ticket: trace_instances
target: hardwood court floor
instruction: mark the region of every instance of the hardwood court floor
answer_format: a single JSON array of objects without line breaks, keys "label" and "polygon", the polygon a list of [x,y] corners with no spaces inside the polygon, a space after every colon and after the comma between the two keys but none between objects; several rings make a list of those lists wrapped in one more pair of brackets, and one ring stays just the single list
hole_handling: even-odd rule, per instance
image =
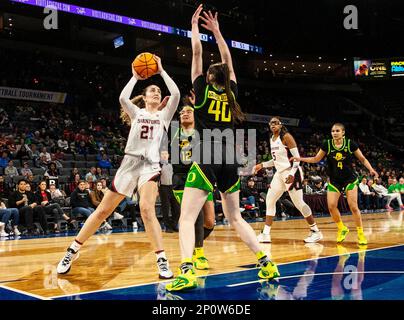
[{"label": "hardwood court floor", "polygon": [[[56,266],[74,237],[63,237],[10,240],[0,240],[0,285],[11,290],[18,290],[42,297],[51,297],[151,283],[159,281],[155,261],[155,257],[145,232],[124,232],[126,233],[100,234],[91,237],[82,249],[80,258],[75,262],[69,274],[60,276],[56,272]],[[303,240],[308,234],[308,228],[305,220],[301,219],[274,222],[272,229],[272,243],[261,245],[276,263],[283,263],[342,254],[341,247],[336,245],[336,227],[330,216],[315,219],[325,238],[318,245],[312,247],[304,245]],[[219,225],[205,242],[205,252],[211,267],[209,271],[197,271],[201,275],[223,273],[242,270],[245,265],[256,263],[255,255],[243,244],[231,226]],[[367,249],[380,248],[404,243],[403,211],[390,213],[363,214],[364,230],[369,242]],[[169,234],[163,233],[166,252],[174,272],[179,264],[180,260],[178,233]],[[343,245],[343,250],[351,253],[359,250],[356,240],[356,230],[351,215],[342,218],[351,231]],[[263,222],[251,224],[258,234],[263,226]]]}]

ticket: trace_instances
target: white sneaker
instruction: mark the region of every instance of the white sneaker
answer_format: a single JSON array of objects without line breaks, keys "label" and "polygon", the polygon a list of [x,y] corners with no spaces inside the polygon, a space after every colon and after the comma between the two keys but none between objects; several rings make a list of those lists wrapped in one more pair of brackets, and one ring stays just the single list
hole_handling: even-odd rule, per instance
[{"label": "white sneaker", "polygon": [[257,237],[258,242],[263,243],[271,243],[271,238],[270,234],[266,235],[261,232]]},{"label": "white sneaker", "polygon": [[14,234],[14,236],[18,236],[22,234],[21,233],[18,229],[17,226],[14,226],[13,230]]},{"label": "white sneaker", "polygon": [[162,257],[157,260],[157,264],[159,272],[159,278],[162,279],[168,279],[173,278],[173,272],[170,270],[168,260]]},{"label": "white sneaker", "polygon": [[133,229],[138,229],[138,225],[137,222],[133,222],[132,225]]},{"label": "white sneaker", "polygon": [[9,235],[9,234],[5,232],[5,223],[1,222],[0,223],[0,237],[8,237]]},{"label": "white sneaker", "polygon": [[57,273],[60,274],[65,274],[69,272],[71,268],[72,262],[79,258],[79,252],[74,252],[73,249],[69,248],[68,248],[66,253],[62,260],[59,263],[57,267]]},{"label": "white sneaker", "polygon": [[113,217],[114,220],[121,220],[125,217],[117,212],[114,212]]},{"label": "white sneaker", "polygon": [[107,222],[105,222],[103,226],[104,227],[108,230],[112,230],[114,228]]},{"label": "white sneaker", "polygon": [[315,232],[311,230],[309,236],[305,239],[304,240],[305,243],[314,243],[319,241],[323,239],[323,236],[321,232],[320,231],[316,232]]}]

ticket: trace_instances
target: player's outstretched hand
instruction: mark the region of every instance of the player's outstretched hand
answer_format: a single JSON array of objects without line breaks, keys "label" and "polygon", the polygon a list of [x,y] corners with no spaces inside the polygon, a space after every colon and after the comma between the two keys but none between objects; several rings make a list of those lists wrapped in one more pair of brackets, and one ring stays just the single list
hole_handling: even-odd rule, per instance
[{"label": "player's outstretched hand", "polygon": [[153,55],[153,57],[156,61],[158,66],[158,69],[156,73],[159,74],[161,74],[164,70],[162,66],[161,58],[156,55]]},{"label": "player's outstretched hand", "polygon": [[213,33],[218,32],[220,31],[219,27],[218,18],[218,14],[216,11],[215,15],[212,14],[210,10],[207,12],[204,11],[202,14],[204,15],[199,18],[205,23],[200,25]]},{"label": "player's outstretched hand", "polygon": [[301,162],[301,158],[299,157],[292,157],[288,160],[291,162]]},{"label": "player's outstretched hand", "polygon": [[191,20],[191,24],[196,24],[196,26],[199,22],[200,14],[203,8],[203,6],[204,5],[200,4],[194,13]]},{"label": "player's outstretched hand", "polygon": [[132,73],[134,77],[138,80],[145,80],[145,78],[142,78],[136,71],[133,65],[132,66]]},{"label": "player's outstretched hand", "polygon": [[374,178],[378,178],[379,177],[378,173],[374,170],[371,170],[370,173],[370,175],[374,176]]}]

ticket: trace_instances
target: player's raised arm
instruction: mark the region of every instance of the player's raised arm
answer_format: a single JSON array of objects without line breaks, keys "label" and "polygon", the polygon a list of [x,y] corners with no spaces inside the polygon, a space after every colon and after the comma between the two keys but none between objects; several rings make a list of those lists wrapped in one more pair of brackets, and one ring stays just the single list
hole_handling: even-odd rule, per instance
[{"label": "player's raised arm", "polygon": [[127,113],[130,118],[132,119],[135,117],[136,113],[139,109],[135,104],[133,104],[130,98],[134,87],[136,84],[138,80],[143,80],[136,72],[133,66],[132,67],[132,73],[133,75],[122,91],[119,98],[120,103],[125,113]]},{"label": "player's raised arm", "polygon": [[221,57],[222,62],[227,64],[229,69],[230,76],[230,80],[237,82],[233,66],[231,54],[227,44],[221,33],[219,26],[218,19],[218,13],[216,12],[214,16],[210,11],[206,12],[203,12],[203,14],[200,18],[205,23],[201,25],[206,29],[210,30],[213,34],[217,42]]},{"label": "player's raised arm", "polygon": [[192,27],[192,34],[191,38],[192,50],[192,57],[191,74],[191,78],[192,84],[195,79],[199,76],[203,74],[203,70],[202,49],[202,44],[200,38],[199,28],[198,24],[199,22],[200,14],[203,8],[201,3],[198,7],[193,16],[191,21]]}]

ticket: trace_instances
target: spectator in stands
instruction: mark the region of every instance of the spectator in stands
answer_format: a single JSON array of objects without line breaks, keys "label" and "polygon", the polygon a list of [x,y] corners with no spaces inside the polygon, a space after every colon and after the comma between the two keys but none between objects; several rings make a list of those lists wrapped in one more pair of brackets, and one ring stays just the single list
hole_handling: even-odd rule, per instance
[{"label": "spectator in stands", "polygon": [[14,156],[15,159],[20,160],[20,164],[22,165],[23,164],[23,160],[28,160],[30,159],[29,150],[28,152],[29,148],[25,143],[23,138],[22,140],[21,138],[20,143],[16,148],[16,152]]},{"label": "spectator in stands", "polygon": [[[24,179],[20,179],[17,185],[17,190],[11,193],[9,197],[9,207],[13,208],[17,208],[19,211],[19,215],[22,221],[22,225],[26,227],[28,234],[38,234],[38,233],[34,225],[34,215],[41,214],[37,209],[34,213],[34,208],[36,207],[33,203],[29,204],[29,197],[28,192],[26,192],[27,181]],[[39,217],[44,219],[46,217],[42,216],[44,217]]]},{"label": "spectator in stands", "polygon": [[32,185],[29,183],[27,183],[25,189],[28,199],[28,205],[32,207],[33,209],[33,215],[37,217],[37,221],[39,222],[44,233],[47,234],[49,233],[49,230],[46,218],[45,212],[43,208],[40,203],[40,199],[38,198],[36,193],[32,190]]},{"label": "spectator in stands", "polygon": [[4,172],[5,176],[12,178],[12,177],[17,176],[19,175],[16,167],[14,167],[14,162],[11,160],[10,160],[7,167],[5,168]]},{"label": "spectator in stands", "polygon": [[26,178],[27,178],[27,176],[31,174],[32,176],[32,172],[30,168],[29,169],[29,164],[28,162],[24,162],[23,164],[23,168],[20,170],[20,174]]},{"label": "spectator in stands", "polygon": [[75,168],[72,168],[69,180],[71,182],[75,181],[75,178],[77,174],[80,176],[80,172],[79,172],[78,168],[74,167]]},{"label": "spectator in stands", "polygon": [[98,152],[98,147],[97,143],[94,139],[94,136],[92,135],[90,135],[88,141],[87,140],[88,151],[90,154],[94,154]]},{"label": "spectator in stands", "polygon": [[60,150],[62,150],[67,153],[69,152],[69,144],[65,137],[62,137],[57,141],[57,145]]},{"label": "spectator in stands", "polygon": [[5,151],[3,151],[2,156],[0,159],[0,167],[2,168],[6,168],[8,166],[10,159],[8,156],[8,153]]},{"label": "spectator in stands", "polygon": [[107,178],[103,177],[102,179],[101,177],[102,188],[102,192],[103,190],[104,194],[109,190],[107,182]]},{"label": "spectator in stands", "polygon": [[374,203],[374,197],[377,195],[373,192],[371,192],[367,183],[367,178],[364,177],[359,185],[359,204],[361,209],[366,211],[371,209],[371,208]]},{"label": "spectator in stands", "polygon": [[402,201],[404,202],[404,177],[401,177],[399,180],[399,189],[401,196]]},{"label": "spectator in stands", "polygon": [[176,200],[173,193],[172,181],[173,175],[173,168],[169,160],[169,154],[167,150],[163,150],[165,151],[161,151],[160,160],[161,171],[160,174],[160,181],[159,192],[161,203],[161,209],[163,217],[163,222],[166,229],[164,230],[168,233],[173,233],[175,226],[173,222],[170,218],[170,211],[172,217],[173,215],[174,209],[177,205]]},{"label": "spectator in stands", "polygon": [[46,162],[50,163],[51,161],[51,156],[49,152],[47,152],[47,148],[45,147],[43,147],[39,156],[40,156],[41,160],[44,155],[45,157]]},{"label": "spectator in stands", "polygon": [[40,158],[40,154],[38,150],[37,151],[37,146],[35,144],[31,144],[31,147],[29,151],[28,150],[30,158],[31,159],[34,161],[34,166],[37,167],[37,163]]},{"label": "spectator in stands", "polygon": [[35,177],[33,174],[28,174],[26,178],[27,182],[28,183],[32,185],[34,183]]},{"label": "spectator in stands", "polygon": [[[391,194],[395,196],[396,197],[400,207],[400,210],[404,210],[404,207],[401,198],[401,193],[400,186],[397,182],[397,180],[395,177],[391,177],[393,178],[389,179],[390,181],[388,189],[388,194]],[[391,207],[385,207],[389,210],[391,210],[393,208]]]},{"label": "spectator in stands", "polygon": [[44,174],[45,179],[50,180],[58,180],[60,175],[59,171],[56,167],[56,165],[53,161],[49,166],[45,173]]},{"label": "spectator in stands", "polygon": [[98,166],[103,169],[111,169],[112,167],[111,161],[110,160],[106,154],[104,153],[102,156],[101,160],[98,161]]},{"label": "spectator in stands", "polygon": [[0,175],[0,197],[8,198],[10,193],[11,187],[10,189],[10,184],[6,182],[3,175]]},{"label": "spectator in stands", "polygon": [[19,212],[17,208],[7,208],[4,202],[0,200],[0,220],[6,227],[11,219],[11,226],[13,230],[14,236],[18,236],[22,233],[18,230],[19,218]]},{"label": "spectator in stands", "polygon": [[[102,190],[102,184],[101,182],[97,182],[94,188],[90,194],[90,196],[91,202],[95,209],[96,208],[97,208],[104,196],[104,192]],[[105,227],[106,229],[111,230],[113,229],[111,225],[106,221],[104,221],[100,228],[104,228]],[[122,216],[121,216],[122,218],[124,217]]]},{"label": "spectator in stands", "polygon": [[[42,207],[44,208],[46,214],[54,217],[55,219],[54,231],[56,232],[60,231],[58,228],[57,221],[63,219],[69,224],[73,224],[75,220],[72,220],[68,215],[64,213],[59,203],[58,203],[53,199],[51,194],[46,188],[46,181],[42,180],[38,186],[38,190],[36,194]],[[56,187],[53,183],[51,186]]]},{"label": "spectator in stands", "polygon": [[96,182],[97,180],[96,173],[96,169],[95,167],[91,167],[89,172],[85,175],[85,180],[88,181],[89,181],[89,177],[92,176],[92,178],[91,182]]},{"label": "spectator in stands", "polygon": [[77,149],[77,153],[83,155],[85,155],[85,157],[88,153],[88,148],[85,141],[83,140],[81,140],[78,144]]},{"label": "spectator in stands", "polygon": [[262,210],[263,212],[263,208],[265,200],[261,197],[259,192],[258,191],[255,186],[255,180],[252,178],[250,178],[247,183],[247,186],[244,188],[242,188],[240,198],[241,196],[241,205],[246,209],[255,211],[258,210],[258,215]]},{"label": "spectator in stands", "polygon": [[44,170],[44,171],[47,170],[50,163],[51,162],[47,161],[46,155],[42,155],[37,163],[37,167],[38,167]]},{"label": "spectator in stands", "polygon": [[59,205],[64,206],[66,206],[66,193],[62,190],[56,187],[56,185],[52,183],[52,184],[49,185],[49,190],[51,197],[52,201],[56,203],[59,203]]},{"label": "spectator in stands", "polygon": [[325,194],[326,192],[326,191],[323,186],[323,181],[321,180],[317,180],[314,185],[313,188],[313,192],[316,194]]},{"label": "spectator in stands", "polygon": [[81,178],[79,174],[77,173],[75,176],[73,181],[68,184],[68,189],[67,189],[70,195],[74,190],[76,190],[77,189],[81,180]]},{"label": "spectator in stands", "polygon": [[398,193],[389,193],[387,189],[382,185],[382,181],[383,182],[381,178],[377,178],[376,180],[376,184],[373,185],[373,187],[379,197],[382,197],[383,199],[387,199],[387,203],[385,207],[387,210],[391,211],[395,210],[389,204],[393,201],[391,200],[397,199],[398,202],[400,206],[400,208],[404,208],[402,203],[401,198]]},{"label": "spectator in stands", "polygon": [[63,161],[65,159],[65,155],[63,151],[61,150],[63,149],[57,148],[55,153],[54,154],[52,158],[52,161],[56,160],[59,161]]},{"label": "spectator in stands", "polygon": [[[138,229],[139,225],[143,226],[143,224],[141,220],[141,217],[137,218],[136,215],[136,203],[133,199],[129,197],[125,197],[118,206],[119,210],[123,214],[126,212],[128,212],[127,216],[131,217],[132,222],[132,226],[133,230]],[[139,223],[138,225],[138,221],[139,219]]]},{"label": "spectator in stands", "polygon": [[303,190],[304,194],[312,194],[313,192],[313,190],[309,184],[309,180],[308,179],[304,179],[303,182]]},{"label": "spectator in stands", "polygon": [[72,215],[75,215],[80,214],[86,216],[87,218],[95,211],[91,204],[90,195],[88,191],[86,190],[85,181],[81,180],[80,179],[77,189],[73,191],[70,197],[70,204],[72,208]]}]

